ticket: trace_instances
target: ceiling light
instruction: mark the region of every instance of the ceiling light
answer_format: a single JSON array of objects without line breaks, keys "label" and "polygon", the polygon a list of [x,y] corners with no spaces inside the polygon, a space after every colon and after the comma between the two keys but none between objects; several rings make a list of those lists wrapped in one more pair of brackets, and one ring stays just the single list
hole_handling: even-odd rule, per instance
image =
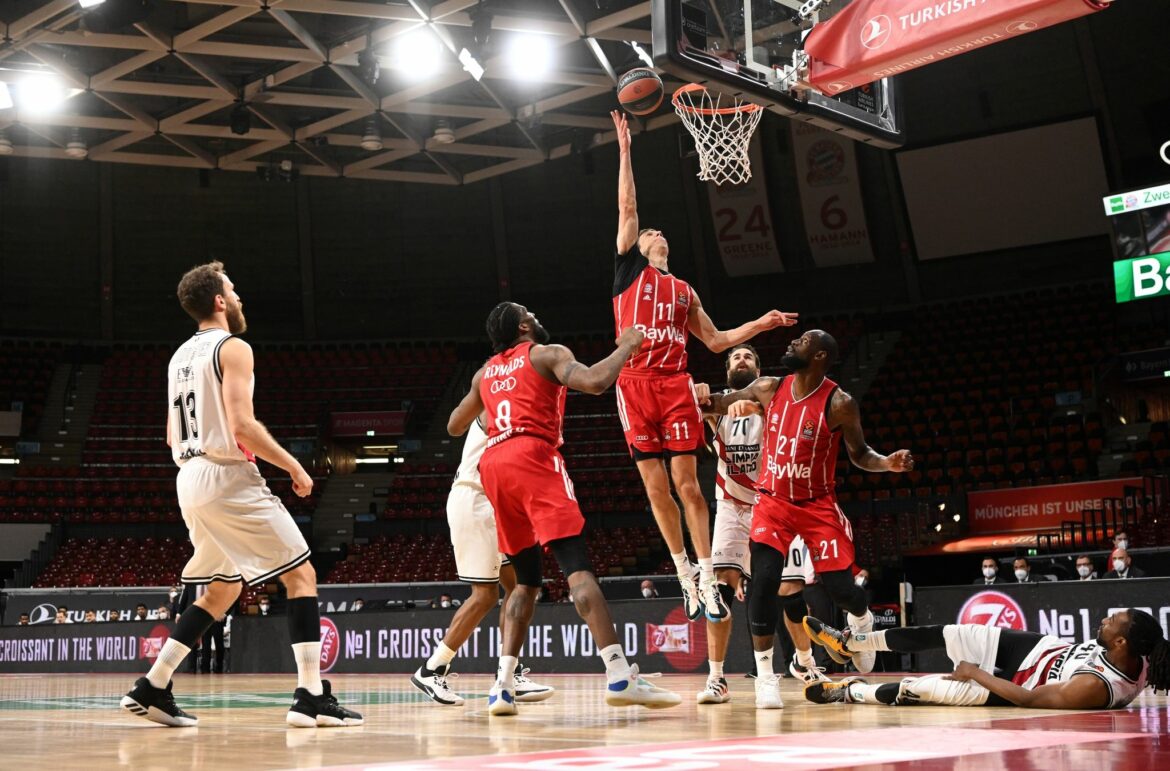
[{"label": "ceiling light", "polygon": [[0,110],[8,109],[14,106],[11,94],[6,83],[0,81]]},{"label": "ceiling light", "polygon": [[476,58],[471,53],[467,48],[463,48],[458,55],[459,60],[463,67],[477,82],[482,79],[484,72],[484,68]]},{"label": "ceiling light", "polygon": [[61,104],[67,97],[67,91],[56,76],[40,74],[30,74],[18,83],[16,87],[16,101],[21,111],[31,113],[43,113],[51,111]]},{"label": "ceiling light", "polygon": [[553,48],[551,39],[546,35],[520,34],[512,37],[507,53],[508,66],[512,76],[522,80],[540,80],[551,70],[553,59]]},{"label": "ceiling light", "polygon": [[432,76],[441,68],[443,51],[440,42],[431,30],[426,28],[419,28],[400,38],[393,48],[392,67],[416,80]]},{"label": "ceiling light", "polygon": [[433,137],[436,142],[440,144],[451,144],[455,142],[455,136],[453,131],[448,122],[444,120],[440,120],[437,124]]},{"label": "ceiling light", "polygon": [[372,152],[383,149],[383,145],[382,138],[378,129],[377,118],[371,118],[366,125],[365,131],[360,140],[360,145],[361,149]]},{"label": "ceiling light", "polygon": [[79,0],[79,4],[81,8],[86,9],[94,7],[103,4],[106,0]]},{"label": "ceiling light", "polygon": [[377,458],[355,458],[355,464],[386,464],[390,463],[390,459],[385,457],[381,457]]},{"label": "ceiling light", "polygon": [[251,113],[245,104],[239,104],[231,111],[229,123],[231,132],[237,135],[244,135],[248,134],[251,128]]},{"label": "ceiling light", "polygon": [[72,133],[71,140],[66,144],[65,153],[68,157],[79,160],[87,157],[88,153],[88,148],[86,143],[82,138],[79,130],[75,128]]}]

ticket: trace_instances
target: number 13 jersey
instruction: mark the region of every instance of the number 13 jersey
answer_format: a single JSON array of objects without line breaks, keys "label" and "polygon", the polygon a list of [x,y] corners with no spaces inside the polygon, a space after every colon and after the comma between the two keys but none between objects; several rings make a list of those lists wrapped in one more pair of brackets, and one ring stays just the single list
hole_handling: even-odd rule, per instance
[{"label": "number 13 jersey", "polygon": [[[176,350],[168,366],[168,438],[175,463],[180,466],[193,458],[204,457],[218,461],[247,461],[253,458],[239,446],[229,427],[222,391],[222,369],[220,363],[220,349],[232,335],[223,329],[213,328],[198,332]],[[253,375],[251,386],[254,392],[255,380]]]}]

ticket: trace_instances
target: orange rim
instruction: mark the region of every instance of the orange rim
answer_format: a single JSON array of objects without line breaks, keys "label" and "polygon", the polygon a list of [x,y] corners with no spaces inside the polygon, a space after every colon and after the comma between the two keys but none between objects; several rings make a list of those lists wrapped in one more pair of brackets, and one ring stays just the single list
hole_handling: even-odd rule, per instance
[{"label": "orange rim", "polygon": [[707,116],[736,114],[741,113],[751,113],[763,108],[759,105],[748,102],[743,102],[736,106],[721,108],[702,108],[680,101],[680,96],[698,91],[706,92],[707,88],[697,83],[690,83],[684,85],[675,91],[672,97],[672,102],[677,108],[694,114]]}]

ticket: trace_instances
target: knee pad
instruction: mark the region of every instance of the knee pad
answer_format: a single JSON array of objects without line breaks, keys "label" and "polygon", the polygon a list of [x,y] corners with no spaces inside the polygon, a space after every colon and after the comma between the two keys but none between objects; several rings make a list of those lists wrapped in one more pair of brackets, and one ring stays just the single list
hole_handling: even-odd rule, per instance
[{"label": "knee pad", "polygon": [[856,585],[849,570],[838,570],[818,574],[818,579],[827,592],[834,603],[840,608],[856,616],[864,616],[868,609],[864,590]]},{"label": "knee pad", "polygon": [[730,608],[735,599],[735,590],[730,586],[726,584],[719,584],[718,587],[719,592],[727,606]]},{"label": "knee pad", "polygon": [[593,571],[588,555],[585,540],[582,534],[552,541],[548,544],[562,571],[566,578],[577,572],[584,571],[592,573]]},{"label": "knee pad", "polygon": [[779,600],[782,610],[789,621],[798,624],[802,622],[804,616],[808,614],[807,606],[802,591],[792,595],[780,596]]},{"label": "knee pad", "polygon": [[542,584],[541,547],[538,545],[534,545],[514,555],[507,555],[515,571],[517,585],[539,588]]}]

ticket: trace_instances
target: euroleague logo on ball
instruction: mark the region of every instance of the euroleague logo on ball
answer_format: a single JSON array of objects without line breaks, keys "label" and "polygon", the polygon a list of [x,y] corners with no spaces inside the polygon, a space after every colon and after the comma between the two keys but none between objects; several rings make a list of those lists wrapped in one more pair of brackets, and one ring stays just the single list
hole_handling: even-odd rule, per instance
[{"label": "euroleague logo on ball", "polygon": [[998,627],[1023,631],[1027,630],[1026,620],[1022,609],[1016,601],[1006,594],[994,591],[984,591],[972,596],[961,609],[956,623]]},{"label": "euroleague logo on ball", "polygon": [[340,652],[340,635],[334,622],[326,617],[320,617],[321,648],[320,671],[324,673],[329,672],[336,663]]}]

